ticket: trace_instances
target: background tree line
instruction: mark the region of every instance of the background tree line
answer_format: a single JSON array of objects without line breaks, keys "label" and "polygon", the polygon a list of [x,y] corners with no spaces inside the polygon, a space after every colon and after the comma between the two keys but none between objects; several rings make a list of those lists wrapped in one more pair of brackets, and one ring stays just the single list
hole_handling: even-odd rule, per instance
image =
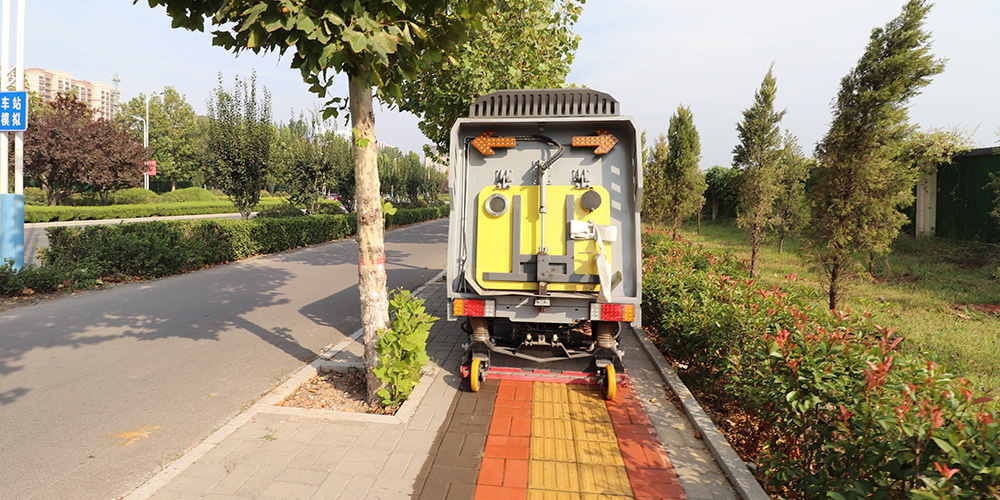
[{"label": "background tree line", "polygon": [[[171,190],[189,185],[217,189],[229,196],[241,213],[249,214],[263,190],[285,196],[289,202],[311,213],[317,213],[324,198],[336,195],[346,211],[354,210],[354,174],[351,142],[315,113],[300,113],[285,123],[274,123],[266,88],[258,88],[254,74],[247,79],[235,78],[230,86],[219,75],[219,84],[210,95],[208,116],[199,116],[181,93],[169,86],[150,96],[142,94],[124,103],[115,119],[96,119],[93,111],[71,93],[61,94],[50,103],[34,96],[31,101],[32,127],[26,135],[26,171],[29,183],[42,188],[47,205],[65,204],[75,194],[89,193],[93,202],[108,205],[111,190],[141,186],[147,160],[156,161],[156,180],[169,182]],[[396,148],[383,148],[378,153],[383,196],[403,205],[435,204],[446,186],[447,174],[436,169],[426,167],[415,152],[404,154]],[[149,149],[141,147],[148,99]]]},{"label": "background tree line", "polygon": [[[686,220],[707,210],[713,219],[721,214],[734,217],[738,226],[744,230],[751,245],[750,275],[756,272],[759,249],[768,241],[776,241],[780,252],[785,239],[793,235],[805,237],[807,258],[819,268],[830,309],[837,309],[848,279],[859,272],[873,272],[874,260],[891,252],[891,245],[909,219],[903,211],[914,203],[914,189],[920,173],[933,173],[939,165],[950,162],[953,155],[971,147],[968,135],[956,130],[923,131],[908,122],[907,102],[944,69],[944,62],[930,53],[930,34],[922,27],[931,4],[923,0],[908,0],[897,18],[872,31],[868,46],[853,70],[841,80],[841,88],[833,104],[833,122],[811,158],[805,156],[793,133],[779,129],[785,110],[776,110],[777,81],[770,67],[737,127],[739,142],[734,148],[732,168],[715,166],[702,173],[698,166],[700,148],[691,110],[682,106],[670,120],[667,136],[662,136],[645,152],[643,218],[677,229]],[[1000,180],[993,182],[1000,202]]]}]

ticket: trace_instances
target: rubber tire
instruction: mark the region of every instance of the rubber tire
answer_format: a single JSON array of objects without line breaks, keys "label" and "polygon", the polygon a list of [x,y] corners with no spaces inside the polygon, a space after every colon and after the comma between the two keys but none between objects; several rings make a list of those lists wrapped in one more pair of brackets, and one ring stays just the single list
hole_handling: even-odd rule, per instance
[{"label": "rubber tire", "polygon": [[480,379],[482,367],[481,366],[481,358],[472,357],[470,365],[469,374],[470,387],[472,392],[479,392],[481,385],[481,379]]},{"label": "rubber tire", "polygon": [[605,399],[610,401],[615,399],[617,392],[617,382],[614,365],[609,363],[605,368],[604,378],[602,386],[602,392]]}]

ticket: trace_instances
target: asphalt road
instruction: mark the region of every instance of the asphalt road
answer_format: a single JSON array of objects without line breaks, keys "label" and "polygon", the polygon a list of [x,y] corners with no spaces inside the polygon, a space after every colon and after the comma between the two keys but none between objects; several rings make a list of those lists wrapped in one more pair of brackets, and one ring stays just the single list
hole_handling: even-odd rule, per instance
[{"label": "asphalt road", "polygon": [[[353,239],[243,261],[157,281],[128,284],[106,290],[82,293],[0,313],[0,499],[116,499],[142,483],[307,361],[312,360],[324,347],[342,340],[360,327],[357,285],[357,245]],[[390,288],[402,286],[412,290],[445,267],[447,221],[440,220],[387,232],[387,266]]]}]

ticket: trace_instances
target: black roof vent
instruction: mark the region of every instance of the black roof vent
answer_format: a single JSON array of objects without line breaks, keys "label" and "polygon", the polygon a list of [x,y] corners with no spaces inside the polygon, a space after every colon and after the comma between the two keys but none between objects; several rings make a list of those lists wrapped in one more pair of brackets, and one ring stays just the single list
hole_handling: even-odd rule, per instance
[{"label": "black roof vent", "polygon": [[491,93],[477,99],[470,107],[469,118],[521,118],[550,117],[609,116],[619,115],[619,102],[606,93],[589,89],[571,88],[572,89],[512,90],[504,90]]}]

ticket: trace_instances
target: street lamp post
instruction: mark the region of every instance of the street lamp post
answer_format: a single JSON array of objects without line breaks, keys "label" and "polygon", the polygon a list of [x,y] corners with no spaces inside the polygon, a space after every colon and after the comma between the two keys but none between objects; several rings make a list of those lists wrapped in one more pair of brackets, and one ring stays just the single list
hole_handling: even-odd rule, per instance
[{"label": "street lamp post", "polygon": [[[150,98],[156,94],[155,92],[145,97],[145,117],[143,120],[143,144],[144,148],[149,149],[149,104]],[[150,187],[149,170],[147,164],[147,169],[144,173],[144,188],[149,191]]]}]

